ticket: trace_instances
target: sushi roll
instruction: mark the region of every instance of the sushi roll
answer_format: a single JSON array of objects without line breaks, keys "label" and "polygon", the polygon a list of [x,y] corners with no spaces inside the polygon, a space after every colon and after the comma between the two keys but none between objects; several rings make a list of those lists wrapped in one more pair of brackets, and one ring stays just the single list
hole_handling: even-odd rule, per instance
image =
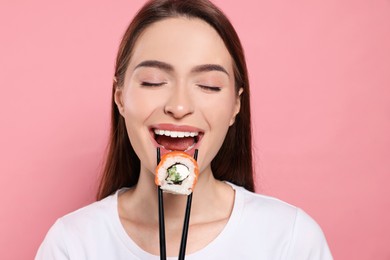
[{"label": "sushi roll", "polygon": [[166,154],[162,157],[160,162],[156,168],[155,177],[155,183],[165,192],[174,193],[172,194],[188,195],[192,192],[197,180],[199,172],[198,167],[196,160],[189,155],[183,152],[179,151],[174,151]]}]

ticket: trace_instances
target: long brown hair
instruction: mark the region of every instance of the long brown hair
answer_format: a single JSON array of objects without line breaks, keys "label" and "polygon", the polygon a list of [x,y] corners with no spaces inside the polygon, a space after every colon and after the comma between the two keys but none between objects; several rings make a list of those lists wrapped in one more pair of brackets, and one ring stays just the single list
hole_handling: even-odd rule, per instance
[{"label": "long brown hair", "polygon": [[243,49],[237,34],[227,17],[213,4],[207,0],[150,0],[139,11],[130,24],[123,37],[117,55],[115,73],[115,80],[113,84],[112,97],[111,131],[106,162],[99,188],[97,198],[101,199],[111,194],[121,187],[130,187],[136,185],[139,177],[140,167],[140,161],[133,148],[128,137],[124,119],[120,114],[114,100],[115,89],[123,86],[125,74],[135,44],[141,32],[145,30],[151,24],[168,18],[177,17],[197,18],[205,21],[216,30],[224,42],[234,62],[234,68],[235,86],[237,95],[240,88],[244,88],[241,97],[241,109],[236,117],[235,122],[229,129],[223,144],[216,156],[211,163],[212,170],[215,178],[231,182],[254,192],[252,160],[249,85],[247,69]]}]

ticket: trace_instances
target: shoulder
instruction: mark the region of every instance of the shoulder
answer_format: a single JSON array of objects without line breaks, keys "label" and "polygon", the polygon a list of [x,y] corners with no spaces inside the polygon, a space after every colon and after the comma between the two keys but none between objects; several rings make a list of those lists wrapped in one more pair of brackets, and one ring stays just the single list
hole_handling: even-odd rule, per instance
[{"label": "shoulder", "polygon": [[324,234],[321,228],[314,219],[313,219],[307,214],[302,210],[298,209],[297,212],[294,224],[291,240],[288,251],[289,259],[333,259]]},{"label": "shoulder", "polygon": [[58,219],[50,229],[46,235],[44,240],[40,246],[37,254],[36,259],[67,259],[76,252],[81,255],[85,248],[89,247],[92,242],[96,240],[98,236],[102,236],[99,240],[105,240],[110,234],[114,228],[111,226],[115,224],[115,221],[111,221],[115,218],[116,208],[116,201],[117,195],[115,194],[101,200],[93,203],[68,214]]},{"label": "shoulder", "polygon": [[258,218],[260,217],[261,219],[272,218],[274,222],[280,221],[281,222],[287,222],[292,225],[295,220],[297,214],[300,209],[295,206],[274,197],[269,196],[255,193],[247,190],[242,187],[237,186],[231,184],[236,193],[236,202],[241,205],[243,213],[244,214]]},{"label": "shoulder", "polygon": [[117,194],[113,194],[99,201],[94,202],[88,205],[70,213],[63,216],[56,222],[61,222],[65,227],[78,226],[85,227],[94,223],[103,221],[108,218],[112,217],[116,208],[117,202]]},{"label": "shoulder", "polygon": [[332,259],[324,234],[320,227],[315,220],[301,209],[295,206],[276,198],[247,191],[244,188],[232,185],[236,192],[238,206],[240,209],[240,224],[238,229],[247,231],[243,232],[236,232],[244,235],[242,236],[252,241],[250,243],[266,245],[268,250],[272,249],[273,252],[278,252],[289,259]]}]

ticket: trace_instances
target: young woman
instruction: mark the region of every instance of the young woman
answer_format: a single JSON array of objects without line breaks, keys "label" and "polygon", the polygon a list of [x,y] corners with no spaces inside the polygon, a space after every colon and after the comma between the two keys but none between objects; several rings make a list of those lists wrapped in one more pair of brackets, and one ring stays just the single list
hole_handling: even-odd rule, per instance
[{"label": "young woman", "polygon": [[[98,195],[98,201],[84,208],[60,218],[49,231],[35,259],[159,259],[159,225],[157,187],[154,181],[156,164],[156,149],[160,148],[163,155],[172,150],[184,151],[192,156],[198,148],[199,178],[194,190],[186,255],[186,259],[332,259],[325,239],[319,226],[301,210],[274,198],[255,194],[252,174],[251,135],[248,76],[242,48],[238,36],[229,21],[220,10],[207,0],[158,0],[147,2],[128,27],[120,46],[117,58],[113,88],[110,148]],[[166,251],[169,259],[177,259],[182,232],[187,196],[164,193]]]}]

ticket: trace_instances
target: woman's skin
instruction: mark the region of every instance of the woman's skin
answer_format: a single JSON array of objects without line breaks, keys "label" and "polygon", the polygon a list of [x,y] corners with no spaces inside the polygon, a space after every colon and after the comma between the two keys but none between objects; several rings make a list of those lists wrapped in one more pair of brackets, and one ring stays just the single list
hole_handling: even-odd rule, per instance
[{"label": "woman's skin", "polygon": [[[133,147],[141,162],[141,169],[138,185],[120,195],[118,209],[122,225],[131,238],[144,250],[155,255],[159,255],[158,209],[157,190],[154,180],[154,172],[156,165],[156,148],[162,144],[168,149],[173,147],[183,149],[191,148],[187,152],[192,155],[195,148],[199,149],[198,160],[200,175],[194,191],[187,248],[187,254],[192,253],[206,246],[220,233],[226,224],[233,208],[234,192],[230,186],[213,178],[210,164],[223,143],[227,130],[234,122],[235,117],[240,108],[240,98],[236,93],[234,84],[233,61],[221,38],[211,26],[199,19],[181,17],[168,19],[154,23],[145,30],[138,39],[131,57],[123,86],[116,90],[115,101],[121,114],[125,118],[128,134]],[[179,249],[187,196],[164,194],[165,219],[167,256],[177,256]],[[192,147],[195,138],[175,139],[173,144],[163,137],[155,137],[154,129],[199,133],[199,141]],[[161,147],[163,154],[169,151]]]}]

